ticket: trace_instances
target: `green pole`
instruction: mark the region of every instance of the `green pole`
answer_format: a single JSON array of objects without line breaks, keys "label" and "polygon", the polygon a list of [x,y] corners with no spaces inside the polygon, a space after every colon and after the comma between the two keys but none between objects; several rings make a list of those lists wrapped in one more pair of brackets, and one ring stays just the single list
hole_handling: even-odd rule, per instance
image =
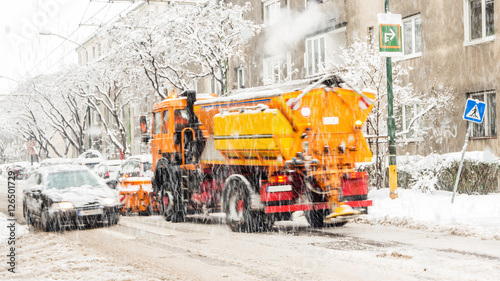
[{"label": "green pole", "polygon": [[89,149],[93,148],[92,147],[92,146],[91,129],[90,131],[91,124],[91,120],[90,107],[89,105],[87,108],[88,113],[87,111],[88,117],[88,127],[89,143]]},{"label": "green pole", "polygon": [[[388,139],[389,162],[389,178],[390,196],[392,200],[398,197],[397,190],[397,174],[396,155],[395,132],[395,120],[393,112],[393,92],[392,69],[392,62],[391,57],[386,57],[387,81],[387,86],[388,94],[387,92],[388,102],[388,116],[387,121],[388,133],[389,141]],[[388,13],[389,11],[389,0],[385,0],[385,12]]]}]

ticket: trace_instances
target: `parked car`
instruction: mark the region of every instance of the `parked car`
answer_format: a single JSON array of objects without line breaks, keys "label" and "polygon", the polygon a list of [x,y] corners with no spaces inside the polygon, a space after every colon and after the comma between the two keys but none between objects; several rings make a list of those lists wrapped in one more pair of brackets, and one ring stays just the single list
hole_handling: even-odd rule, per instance
[{"label": "parked car", "polygon": [[144,155],[131,156],[122,164],[121,174],[125,177],[147,177],[151,178],[154,174],[151,169],[152,165],[152,155],[148,154]]},{"label": "parked car", "polygon": [[29,175],[32,170],[32,167],[30,162],[15,162],[8,168],[7,172],[12,171],[15,175],[15,179],[19,180],[23,180],[27,179]]},{"label": "parked car", "polygon": [[42,160],[40,163],[40,167],[46,167],[58,165],[72,164],[76,161],[75,160],[74,158],[47,158],[49,159]]},{"label": "parked car", "polygon": [[37,221],[39,221],[43,231],[60,230],[67,226],[72,226],[95,225],[99,223],[106,225],[113,225],[118,223],[119,217],[120,206],[117,192],[111,189],[94,173],[85,167],[73,165],[59,165],[45,168],[40,168],[32,173],[28,179],[24,191],[23,210],[23,214],[28,224],[33,224]]},{"label": "parked car", "polygon": [[78,157],[74,163],[78,165],[82,165],[86,166],[90,169],[92,169],[98,164],[103,161],[103,160],[102,156],[100,152],[96,150],[87,150],[79,156]]},{"label": "parked car", "polygon": [[116,188],[117,185],[119,180],[122,163],[124,163],[124,160],[106,160],[108,161],[104,161],[99,164],[95,166],[94,171],[97,175],[105,180],[108,185],[112,188]]}]

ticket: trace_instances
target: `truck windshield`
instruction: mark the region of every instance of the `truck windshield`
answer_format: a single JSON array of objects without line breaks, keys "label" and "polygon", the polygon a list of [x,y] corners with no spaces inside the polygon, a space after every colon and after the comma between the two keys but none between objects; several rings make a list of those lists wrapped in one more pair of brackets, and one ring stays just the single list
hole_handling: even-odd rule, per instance
[{"label": "truck windshield", "polygon": [[180,131],[187,127],[188,123],[188,115],[187,110],[183,109],[178,109],[174,111],[175,119],[175,129],[176,131]]}]

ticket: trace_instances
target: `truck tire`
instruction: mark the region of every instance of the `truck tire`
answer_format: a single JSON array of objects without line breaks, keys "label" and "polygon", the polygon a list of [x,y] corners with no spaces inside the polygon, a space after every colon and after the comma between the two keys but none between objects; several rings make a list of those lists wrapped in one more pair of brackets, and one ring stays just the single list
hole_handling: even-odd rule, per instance
[{"label": "truck tire", "polygon": [[326,223],[325,224],[324,219],[330,212],[330,210],[316,210],[312,211],[306,211],[305,214],[307,220],[311,226],[312,227],[341,227],[345,225],[349,221],[341,221],[333,223]]},{"label": "truck tire", "polygon": [[305,211],[305,215],[308,222],[311,226],[312,227],[325,227],[326,225],[324,221],[325,217],[329,214],[329,210],[311,210],[309,211]]},{"label": "truck tire", "polygon": [[160,204],[161,208],[161,212],[167,222],[172,220],[173,209],[172,200],[172,196],[171,192],[163,191],[161,194],[161,200]]},{"label": "truck tire", "polygon": [[[186,209],[182,199],[181,188],[180,182],[176,182],[178,183],[171,184],[172,200],[172,217],[171,221],[174,223],[184,222],[185,221],[186,213]],[[173,171],[174,174],[178,171]]]},{"label": "truck tire", "polygon": [[272,222],[266,223],[264,211],[254,211],[250,209],[250,195],[244,183],[236,178],[233,178],[227,184],[226,197],[224,201],[224,210],[226,214],[226,221],[233,232],[247,232],[268,231],[272,226]]},{"label": "truck tire", "polygon": [[154,177],[152,184],[155,192],[162,194],[161,207],[163,216],[167,221],[178,222],[185,222],[185,210],[184,205],[182,202],[182,197],[180,183],[180,173],[179,169],[172,165],[169,160],[165,158],[160,158],[156,165]]}]

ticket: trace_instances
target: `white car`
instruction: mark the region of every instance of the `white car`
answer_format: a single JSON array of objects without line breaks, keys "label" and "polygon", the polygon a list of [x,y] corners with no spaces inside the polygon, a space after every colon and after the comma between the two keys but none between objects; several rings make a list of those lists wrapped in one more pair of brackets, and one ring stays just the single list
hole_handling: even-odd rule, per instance
[{"label": "white car", "polygon": [[93,169],[95,166],[103,161],[103,158],[100,152],[96,150],[87,150],[79,156],[78,157],[74,163],[78,165],[82,165],[86,166],[90,169]]},{"label": "white car", "polygon": [[75,161],[75,159],[71,158],[47,158],[49,159],[42,160],[40,163],[40,167],[46,167],[60,165],[73,164]]},{"label": "white car", "polygon": [[105,160],[107,161],[102,161],[100,164],[96,165],[93,171],[100,177],[104,179],[108,185],[112,188],[116,188],[117,185],[119,180],[121,168],[123,163],[126,161],[124,160]]},{"label": "white car", "polygon": [[131,156],[122,164],[121,174],[125,177],[144,177],[151,178],[154,174],[151,169],[152,165],[152,154],[148,154],[144,155]]}]

